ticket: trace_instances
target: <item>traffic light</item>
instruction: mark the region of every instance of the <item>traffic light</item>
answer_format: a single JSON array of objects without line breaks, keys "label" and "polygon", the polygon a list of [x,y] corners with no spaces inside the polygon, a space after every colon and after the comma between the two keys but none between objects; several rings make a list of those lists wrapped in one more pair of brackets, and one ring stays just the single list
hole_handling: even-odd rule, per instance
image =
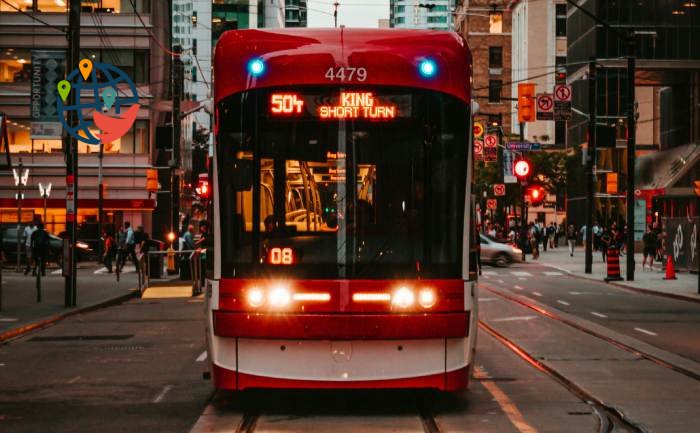
[{"label": "traffic light", "polygon": [[694,180],[694,188],[696,196],[700,196],[700,180],[696,180],[695,182]]},{"label": "traffic light", "polygon": [[535,111],[535,84],[529,83],[518,83],[518,118],[519,122],[530,122],[535,121],[536,114]]},{"label": "traffic light", "polygon": [[546,193],[543,187],[539,185],[535,185],[530,187],[527,191],[527,195],[529,199],[530,205],[534,207],[539,206],[544,200],[546,196]]},{"label": "traffic light", "polygon": [[147,176],[146,183],[146,190],[150,193],[155,193],[159,191],[158,173],[157,169],[147,169],[146,172]]},{"label": "traffic light", "polygon": [[208,175],[205,173],[199,175],[198,181],[195,190],[196,195],[202,200],[207,200],[210,196],[210,188],[208,180]]},{"label": "traffic light", "polygon": [[532,165],[530,161],[521,157],[514,162],[513,170],[514,174],[519,181],[525,181],[531,176],[532,170]]}]

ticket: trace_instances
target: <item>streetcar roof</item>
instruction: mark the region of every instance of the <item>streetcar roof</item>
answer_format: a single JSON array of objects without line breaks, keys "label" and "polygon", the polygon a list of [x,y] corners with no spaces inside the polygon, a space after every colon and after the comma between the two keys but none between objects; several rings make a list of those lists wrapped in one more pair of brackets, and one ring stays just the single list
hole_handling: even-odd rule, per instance
[{"label": "streetcar roof", "polygon": [[[383,29],[253,29],[228,31],[221,36],[215,50],[215,99],[217,103],[225,97],[249,89],[301,85],[341,84],[341,81],[332,81],[327,77],[329,68],[366,68],[366,81],[357,81],[358,73],[352,81],[342,81],[343,84],[374,85],[390,85],[430,89],[453,95],[466,102],[470,102],[469,82],[471,59],[466,42],[454,32],[425,30]],[[419,69],[425,60],[433,62],[436,68],[434,76],[428,77],[422,76]],[[250,61],[261,60],[265,70],[256,76],[249,71]]]}]

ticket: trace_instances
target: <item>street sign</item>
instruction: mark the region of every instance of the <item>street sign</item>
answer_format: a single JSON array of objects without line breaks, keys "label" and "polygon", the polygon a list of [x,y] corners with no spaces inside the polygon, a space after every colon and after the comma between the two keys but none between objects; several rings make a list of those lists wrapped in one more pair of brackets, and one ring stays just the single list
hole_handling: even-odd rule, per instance
[{"label": "street sign", "polygon": [[505,184],[494,184],[493,187],[493,192],[496,197],[505,196],[506,192],[506,188]]},{"label": "street sign", "polygon": [[556,85],[554,93],[554,120],[557,121],[571,120],[572,116],[572,87],[569,85]]},{"label": "street sign", "polygon": [[484,132],[484,128],[482,124],[478,122],[475,122],[473,126],[473,133],[474,137],[479,138],[483,137]]},{"label": "street sign", "polygon": [[504,183],[508,184],[509,183],[517,183],[517,179],[513,173],[513,165],[515,158],[515,154],[511,151],[507,149],[503,151],[503,173]]},{"label": "street sign", "polygon": [[482,140],[475,140],[474,143],[474,159],[477,161],[483,161],[484,159],[484,144]]},{"label": "street sign", "polygon": [[536,109],[537,107],[536,118],[538,120],[549,121],[554,120],[554,99],[552,94],[539,94],[536,98]]},{"label": "street sign", "polygon": [[487,199],[487,208],[490,210],[496,210],[497,208],[497,200],[495,199]]},{"label": "street sign", "polygon": [[498,136],[494,134],[489,134],[484,136],[484,160],[487,162],[496,162],[498,159],[498,147],[497,149],[498,141]]},{"label": "street sign", "polygon": [[506,145],[506,149],[511,150],[517,151],[521,151],[540,150],[541,148],[540,143],[520,142],[508,142]]}]

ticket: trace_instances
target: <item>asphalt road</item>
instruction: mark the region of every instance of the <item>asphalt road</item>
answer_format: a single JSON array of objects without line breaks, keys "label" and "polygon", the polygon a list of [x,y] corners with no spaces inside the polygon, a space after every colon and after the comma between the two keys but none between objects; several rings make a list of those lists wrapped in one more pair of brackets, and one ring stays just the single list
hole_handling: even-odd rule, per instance
[{"label": "asphalt road", "polygon": [[[642,294],[608,284],[569,276],[554,269],[533,263],[515,265],[508,268],[485,268],[481,279],[485,285],[508,290],[545,304],[549,306],[575,315],[694,361],[700,361],[700,337],[697,332],[700,327],[700,303]],[[658,284],[673,284],[660,280]]]}]

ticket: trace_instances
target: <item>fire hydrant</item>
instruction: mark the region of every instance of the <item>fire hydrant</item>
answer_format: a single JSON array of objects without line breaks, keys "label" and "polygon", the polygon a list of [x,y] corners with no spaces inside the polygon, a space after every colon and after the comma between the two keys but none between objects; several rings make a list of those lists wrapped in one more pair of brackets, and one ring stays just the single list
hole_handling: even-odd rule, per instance
[{"label": "fire hydrant", "polygon": [[176,262],[175,258],[176,256],[175,251],[172,247],[172,246],[168,248],[166,257],[167,261],[167,271],[169,274],[173,274],[177,271],[176,266]]}]

